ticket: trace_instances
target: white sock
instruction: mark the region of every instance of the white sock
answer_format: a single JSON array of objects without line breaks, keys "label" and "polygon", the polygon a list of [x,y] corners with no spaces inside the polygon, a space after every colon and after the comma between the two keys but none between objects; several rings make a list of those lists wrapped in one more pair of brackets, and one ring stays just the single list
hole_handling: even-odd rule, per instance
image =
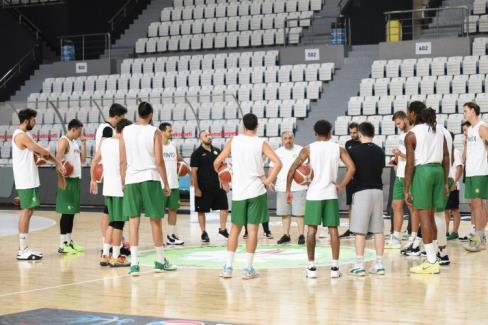
[{"label": "white sock", "polygon": [[117,258],[120,256],[120,246],[115,246],[115,244],[112,248],[112,258],[116,259]]},{"label": "white sock", "polygon": [[156,257],[157,262],[161,263],[162,265],[164,262],[164,247],[162,246],[160,247],[155,247],[157,256]]},{"label": "white sock", "polygon": [[226,267],[231,267],[231,269],[233,265],[233,261],[235,252],[229,251],[227,251],[227,258]]},{"label": "white sock", "polygon": [[377,255],[376,258],[376,264],[383,264],[383,256],[381,256]]},{"label": "white sock", "polygon": [[28,248],[28,234],[24,233],[20,233],[19,236],[19,246],[20,250],[26,250],[24,249]]},{"label": "white sock", "polygon": [[417,236],[417,232],[411,232],[411,234],[408,240],[409,242],[413,243],[415,239]]},{"label": "white sock", "polygon": [[308,264],[308,268],[315,268],[315,261],[309,261]]},{"label": "white sock", "polygon": [[433,240],[432,242],[435,252],[436,256],[439,251],[437,240]]},{"label": "white sock", "polygon": [[66,233],[66,238],[68,243],[70,243],[72,241],[72,237],[70,236],[73,234],[69,233],[67,235]]},{"label": "white sock", "polygon": [[364,256],[358,256],[357,254],[356,259],[356,265],[363,267],[364,265]]},{"label": "white sock", "polygon": [[445,249],[439,249],[439,253],[440,257],[443,257],[447,255],[447,254]]},{"label": "white sock", "polygon": [[434,216],[435,222],[437,229],[437,241],[439,246],[446,246],[447,244],[446,228],[445,217],[444,212],[435,212]]},{"label": "white sock", "polygon": [[67,239],[67,235],[65,234],[60,234],[60,243],[61,247],[64,243],[68,243]]},{"label": "white sock", "polygon": [[401,233],[397,231],[394,231],[393,236],[398,239],[401,239]]},{"label": "white sock", "polygon": [[254,253],[247,253],[247,266],[250,270],[252,268],[253,264]]},{"label": "white sock", "polygon": [[419,237],[415,237],[414,241],[413,242],[413,248],[415,248],[419,247],[420,244],[422,240],[423,239]]},{"label": "white sock", "polygon": [[103,250],[102,255],[107,256],[109,256],[110,249],[111,245],[106,243],[104,243],[103,246]]},{"label": "white sock", "polygon": [[168,225],[168,235],[172,235],[175,234],[175,225]]},{"label": "white sock", "polygon": [[131,246],[131,266],[138,265],[138,246]]},{"label": "white sock", "polygon": [[102,237],[102,248],[104,243],[105,245],[105,237]]},{"label": "white sock", "polygon": [[333,258],[332,263],[331,267],[332,266],[333,267],[339,267],[339,263],[338,260],[334,260]]},{"label": "white sock", "polygon": [[432,264],[436,262],[437,258],[435,248],[433,243],[429,243],[431,244],[424,244],[425,252],[426,250],[427,258],[428,262]]}]

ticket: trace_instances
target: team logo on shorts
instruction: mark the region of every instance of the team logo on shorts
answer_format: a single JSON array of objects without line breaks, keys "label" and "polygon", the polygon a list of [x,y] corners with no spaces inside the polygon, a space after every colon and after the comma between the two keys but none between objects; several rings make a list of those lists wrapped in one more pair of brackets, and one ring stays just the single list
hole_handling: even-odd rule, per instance
[{"label": "team logo on shorts", "polygon": [[37,200],[36,196],[35,198],[34,196],[32,199],[32,202],[36,202]]},{"label": "team logo on shorts", "polygon": [[478,189],[477,187],[475,190],[475,193],[479,193],[480,191],[479,187]]}]

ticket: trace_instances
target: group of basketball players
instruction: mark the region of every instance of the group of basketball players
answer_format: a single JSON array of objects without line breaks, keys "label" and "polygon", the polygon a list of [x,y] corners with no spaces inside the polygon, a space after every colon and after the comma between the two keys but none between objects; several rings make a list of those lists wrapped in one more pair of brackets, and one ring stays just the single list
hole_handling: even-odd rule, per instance
[{"label": "group of basketball players", "polygon": [[[247,264],[243,271],[243,280],[259,276],[252,264],[257,244],[258,226],[269,221],[267,191],[277,189],[277,214],[283,217],[284,235],[277,243],[289,242],[290,215],[298,216],[299,223],[299,244],[305,244],[304,225],[308,226],[306,241],[309,265],[306,270],[306,277],[316,278],[315,249],[318,225],[328,227],[332,252],[331,278],[340,277],[339,262],[340,243],[338,194],[351,182],[352,201],[350,230],[355,236],[357,261],[349,273],[358,276],[366,275],[363,259],[366,235],[370,233],[374,235],[377,258],[369,273],[385,274],[382,260],[384,244],[382,171],[385,165],[385,153],[372,142],[376,131],[371,123],[363,122],[358,126],[359,144],[347,151],[332,140],[332,124],[324,120],[317,121],[314,126],[316,141],[302,148],[293,144],[293,133],[282,134],[283,146],[275,152],[265,140],[257,136],[258,118],[250,113],[243,116],[242,124],[243,132],[229,140],[221,152],[214,150],[207,132],[200,132],[202,145],[192,156],[192,179],[196,186],[197,208],[204,243],[209,241],[205,228],[204,213],[214,209],[222,210],[220,234],[227,238],[227,259],[220,276],[224,278],[232,278],[234,257],[242,227],[246,227]],[[471,101],[463,106],[466,124],[464,153],[454,151],[452,135],[441,125],[437,125],[435,111],[416,101],[409,104],[406,112],[396,112],[392,119],[401,132],[399,146],[393,153],[397,169],[393,193],[393,232],[386,248],[400,248],[404,202],[409,206],[411,234],[407,244],[401,251],[404,255],[421,255],[420,242],[422,241],[427,259],[409,270],[414,274],[435,274],[440,272],[439,265],[449,264],[446,248],[446,234],[451,212],[455,217],[455,235],[459,226],[459,183],[463,163],[465,167],[465,195],[470,201],[474,230],[465,246],[468,251],[481,251],[487,242],[484,233],[487,220],[486,200],[488,196],[488,168],[487,155],[488,125],[480,119],[480,107]],[[108,121],[100,126],[96,134],[96,154],[92,159],[90,193],[97,194],[97,167],[103,165],[103,191],[105,210],[101,225],[103,244],[100,265],[113,267],[130,266],[130,276],[139,276],[138,251],[140,216],[142,212],[149,218],[156,255],[155,272],[175,271],[176,267],[165,258],[162,221],[167,208],[169,230],[166,237],[166,245],[183,245],[175,230],[179,199],[177,162],[182,160],[176,147],[171,143],[172,133],[171,123],[162,123],[159,128],[152,126],[153,108],[148,102],[142,102],[138,108],[138,121],[133,123],[125,118],[126,108],[118,104],[111,105]],[[39,179],[37,163],[50,160],[55,164],[59,179],[56,200],[56,211],[61,214],[60,225],[61,240],[58,252],[71,254],[85,250],[71,238],[74,215],[80,211],[80,192],[81,164],[86,156],[86,142],[82,136],[83,123],[75,119],[69,122],[67,134],[59,139],[56,156],[34,142],[29,132],[36,125],[36,110],[26,109],[19,112],[20,125],[12,137],[14,177],[22,211],[19,223],[19,260],[41,259],[43,254],[28,247],[27,236],[33,209],[39,206]],[[293,181],[295,171],[307,161],[314,174],[309,186],[300,186]],[[217,178],[217,171],[228,157],[232,157],[232,182],[228,185]],[[227,202],[222,198],[232,188],[231,231],[226,230]],[[130,225],[129,239],[130,253],[124,244],[122,234],[125,221]],[[347,168],[341,182],[337,180],[340,160]],[[65,161],[69,161],[74,170],[67,176]],[[270,161],[269,173],[265,173],[265,157]],[[198,176],[198,169],[212,175],[208,177]],[[131,253],[130,263],[124,257]]]}]

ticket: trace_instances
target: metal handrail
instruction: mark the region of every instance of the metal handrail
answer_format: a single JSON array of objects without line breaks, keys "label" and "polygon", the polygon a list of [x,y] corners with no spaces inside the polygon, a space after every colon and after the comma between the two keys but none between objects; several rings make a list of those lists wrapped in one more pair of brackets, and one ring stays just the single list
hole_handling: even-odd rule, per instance
[{"label": "metal handrail", "polygon": [[5,88],[8,81],[14,76],[16,72],[20,71],[21,67],[25,63],[26,59],[32,56],[35,61],[36,55],[36,50],[38,49],[39,45],[40,44],[37,44],[32,48],[10,69],[0,78],[0,89]]},{"label": "metal handrail", "polygon": [[469,8],[466,6],[446,6],[448,7],[430,8],[422,8],[418,9],[402,10],[392,11],[384,12],[384,15],[393,14],[401,14],[418,12],[433,11],[437,11],[451,9],[465,9],[463,10],[469,11]]},{"label": "metal handrail", "polygon": [[[351,36],[350,17],[341,15],[342,16],[315,15],[310,18],[311,22],[310,25],[302,28],[309,28],[313,30],[313,23],[318,20],[335,19],[341,18],[344,19],[346,32],[344,45],[351,45]],[[287,29],[295,27],[290,26],[290,22],[297,22],[297,27],[301,27],[299,23],[302,18],[285,18],[285,27],[284,31],[285,45],[288,45],[286,34],[287,34]],[[330,35],[330,33],[324,33],[323,35]]]},{"label": "metal handrail", "polygon": [[119,17],[123,15],[125,18],[127,14],[127,9],[131,3],[135,1],[137,3],[141,0],[128,0],[108,21],[108,23],[110,27],[110,31],[113,31],[115,28],[115,22]]},{"label": "metal handrail", "polygon": [[109,59],[110,59],[111,45],[111,34],[109,33],[91,33],[87,34],[81,34],[67,35],[59,36],[58,38],[60,41],[60,53],[62,53],[63,41],[66,40],[71,40],[77,38],[81,38],[82,44],[82,60],[85,60],[85,39],[90,37],[99,36],[104,36],[105,38],[104,42],[105,40],[104,50],[107,50]]}]

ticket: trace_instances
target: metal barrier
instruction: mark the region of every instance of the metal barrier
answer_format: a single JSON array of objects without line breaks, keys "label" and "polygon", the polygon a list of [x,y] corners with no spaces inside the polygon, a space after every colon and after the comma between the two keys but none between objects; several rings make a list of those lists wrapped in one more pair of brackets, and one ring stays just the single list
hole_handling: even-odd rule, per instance
[{"label": "metal barrier", "polygon": [[[111,41],[111,37],[110,33],[95,33],[93,34],[88,34],[72,35],[60,36],[60,55],[62,61],[78,60],[97,59],[102,53],[107,52],[108,57],[110,60]],[[66,55],[67,52],[73,55]]]},{"label": "metal barrier", "polygon": [[[350,18],[347,16],[320,16],[314,15],[308,19],[298,18],[287,18],[285,22],[284,37],[285,41],[285,45],[289,45],[301,43],[305,45],[314,44],[351,45],[351,33]],[[307,35],[304,39],[303,35]]]},{"label": "metal barrier", "polygon": [[465,22],[469,23],[469,8],[466,6],[456,6],[454,7],[428,8],[409,10],[393,11],[385,12],[385,30],[386,40],[392,42],[406,40],[414,40],[424,38],[437,38],[449,36],[468,36],[468,34]]}]

